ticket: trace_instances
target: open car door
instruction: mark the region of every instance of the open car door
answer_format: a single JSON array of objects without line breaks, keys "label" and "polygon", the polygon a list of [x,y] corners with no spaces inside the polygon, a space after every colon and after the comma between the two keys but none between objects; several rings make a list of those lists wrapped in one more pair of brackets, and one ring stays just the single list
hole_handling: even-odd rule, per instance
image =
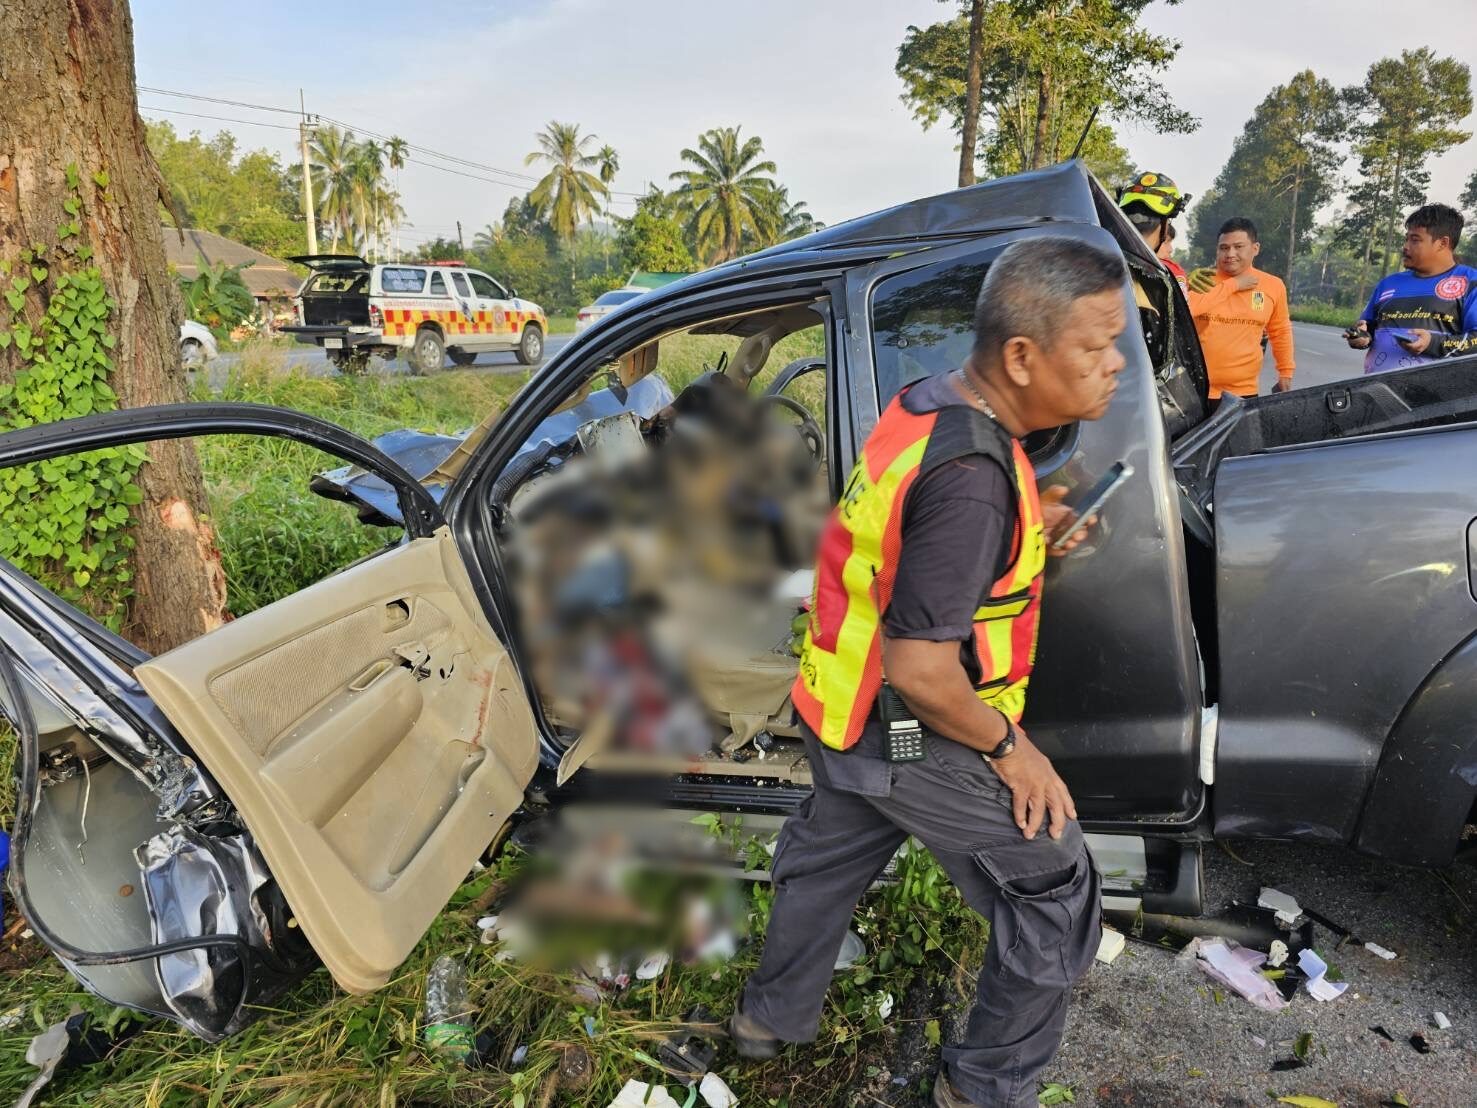
[{"label": "open car door", "polygon": [[134,675],[239,812],[291,907],[296,921],[339,985],[358,993],[384,985],[520,802],[537,763],[537,729],[520,680],[474,594],[459,553],[435,503],[409,473],[369,445],[330,424],[291,412],[251,405],[193,404],[124,411],[0,435],[0,465],[14,465],[106,446],[204,434],[264,434],[298,439],[352,462],[384,479],[397,493],[408,539],[301,591],[135,666]]}]

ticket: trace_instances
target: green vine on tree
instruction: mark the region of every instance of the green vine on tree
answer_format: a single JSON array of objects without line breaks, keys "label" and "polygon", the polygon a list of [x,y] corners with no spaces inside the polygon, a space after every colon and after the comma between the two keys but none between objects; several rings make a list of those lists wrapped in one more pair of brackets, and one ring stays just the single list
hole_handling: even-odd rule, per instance
[{"label": "green vine on tree", "polygon": [[[18,368],[11,383],[0,385],[0,428],[17,428],[116,409],[118,400],[108,382],[116,339],[107,327],[118,305],[109,295],[89,247],[81,245],[83,185],[75,163],[66,167],[69,196],[63,205],[65,219],[58,225],[59,255],[48,260],[43,244],[21,250],[15,261],[0,261],[0,285],[9,313],[0,332],[0,355],[13,348]],[[96,451],[0,470],[0,555],[70,602],[81,605],[115,631],[120,628],[131,588],[129,508],[144,499],[134,479],[147,454],[142,445]],[[102,170],[92,176],[100,202],[107,202],[108,174]],[[27,293],[33,291],[42,311],[27,311]]]}]

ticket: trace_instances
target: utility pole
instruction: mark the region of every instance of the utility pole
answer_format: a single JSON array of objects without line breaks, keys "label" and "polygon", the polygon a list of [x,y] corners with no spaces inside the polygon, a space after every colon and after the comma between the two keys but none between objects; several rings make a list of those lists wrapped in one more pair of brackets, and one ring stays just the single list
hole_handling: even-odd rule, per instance
[{"label": "utility pole", "polygon": [[303,118],[300,124],[300,145],[302,161],[303,191],[303,201],[307,232],[308,253],[315,256],[318,252],[315,205],[308,152],[308,136],[309,125],[302,89],[300,89],[300,106]]},{"label": "utility pole", "polygon": [[456,223],[458,237],[459,249],[465,254],[465,245],[463,239],[462,225],[459,219]]}]

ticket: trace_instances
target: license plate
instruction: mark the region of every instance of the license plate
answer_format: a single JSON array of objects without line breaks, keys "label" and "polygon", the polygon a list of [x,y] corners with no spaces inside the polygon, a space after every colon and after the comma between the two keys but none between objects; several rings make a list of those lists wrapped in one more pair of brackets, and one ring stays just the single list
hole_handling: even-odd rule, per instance
[{"label": "license plate", "polygon": [[344,345],[344,340],[339,338],[328,338],[324,340],[324,347],[330,349],[342,349]]}]

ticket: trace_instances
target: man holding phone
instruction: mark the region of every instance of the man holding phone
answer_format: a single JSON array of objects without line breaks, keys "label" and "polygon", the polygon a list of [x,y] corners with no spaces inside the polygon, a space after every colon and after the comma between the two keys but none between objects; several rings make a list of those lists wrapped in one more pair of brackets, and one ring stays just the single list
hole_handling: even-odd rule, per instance
[{"label": "man holding phone", "polygon": [[1086,538],[1085,524],[1052,493],[1038,495],[1034,472],[1020,440],[1032,431],[1104,416],[1126,360],[1117,345],[1126,325],[1126,268],[1120,256],[1076,239],[1038,235],[1010,244],[991,265],[977,299],[973,349],[962,367],[912,384],[892,400],[873,429],[821,540],[813,602],[793,695],[812,769],[815,790],[783,826],[773,864],[774,901],[761,963],[747,983],[728,1030],[741,1056],[771,1058],[787,1043],[813,1040],[834,963],[857,901],[910,834],[932,851],[970,906],[992,920],[992,935],[964,1042],[944,1048],[945,1067],[933,1085],[934,1106],[1035,1105],[1036,1078],[1059,1046],[1069,992],[1097,953],[1100,886],[1067,786],[1019,726],[1032,667],[1048,542],[1067,529],[1064,554]]},{"label": "man holding phone", "polygon": [[1465,222],[1460,212],[1445,204],[1430,204],[1417,209],[1407,220],[1402,256],[1405,272],[1388,275],[1379,282],[1356,326],[1343,334],[1351,348],[1366,350],[1364,373],[1387,372],[1433,361],[1442,357],[1477,351],[1477,269],[1457,263],[1454,254]]}]

